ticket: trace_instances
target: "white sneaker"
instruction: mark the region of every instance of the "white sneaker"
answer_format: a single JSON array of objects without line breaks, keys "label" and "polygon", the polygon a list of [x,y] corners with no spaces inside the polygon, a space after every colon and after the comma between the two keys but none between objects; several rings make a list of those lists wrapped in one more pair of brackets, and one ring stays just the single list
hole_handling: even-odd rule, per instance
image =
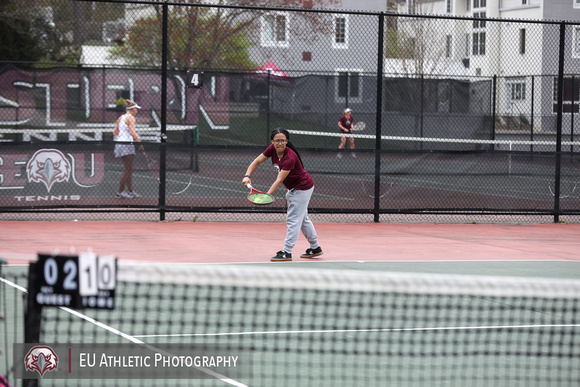
[{"label": "white sneaker", "polygon": [[356,158],[356,154],[354,153],[352,153],[352,157],[355,158]]},{"label": "white sneaker", "polygon": [[340,153],[338,153],[337,156],[337,158],[340,158],[338,159],[342,158],[342,154]]},{"label": "white sneaker", "polygon": [[119,199],[129,199],[133,197],[129,195],[129,194],[125,192],[121,192],[116,194],[115,197]]},{"label": "white sneaker", "polygon": [[137,193],[133,191],[129,191],[131,192],[127,192],[127,195],[131,198],[136,198],[143,197]]}]

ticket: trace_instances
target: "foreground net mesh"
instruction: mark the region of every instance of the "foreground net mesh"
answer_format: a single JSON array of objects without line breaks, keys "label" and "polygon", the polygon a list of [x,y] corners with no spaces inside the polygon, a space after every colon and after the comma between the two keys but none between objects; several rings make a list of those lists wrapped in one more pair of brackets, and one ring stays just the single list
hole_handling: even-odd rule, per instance
[{"label": "foreground net mesh", "polygon": [[66,343],[108,343],[143,342],[153,345],[157,343],[214,343],[248,350],[252,355],[252,376],[242,380],[222,378],[195,380],[93,380],[87,381],[41,380],[41,385],[94,385],[297,386],[504,386],[509,385],[542,386],[578,386],[580,378],[580,281],[497,277],[453,276],[270,267],[135,264],[120,261],[115,311],[84,310],[79,312],[56,308],[43,308],[41,342]]}]

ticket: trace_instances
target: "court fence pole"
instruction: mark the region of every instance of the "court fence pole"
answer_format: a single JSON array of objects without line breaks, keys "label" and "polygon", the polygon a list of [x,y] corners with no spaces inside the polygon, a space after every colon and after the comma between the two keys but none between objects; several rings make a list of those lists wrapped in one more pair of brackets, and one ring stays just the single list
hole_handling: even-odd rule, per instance
[{"label": "court fence pole", "polygon": [[267,97],[266,118],[266,143],[267,145],[270,141],[270,130],[271,132],[270,125],[270,114],[271,106],[270,102],[271,98],[271,71],[269,68],[267,71]]},{"label": "court fence pole", "polygon": [[[534,141],[534,106],[535,94],[534,96],[535,90],[535,77],[533,74],[531,77],[531,97],[532,95],[531,102],[531,116],[530,123],[531,121],[530,134],[530,141]],[[533,154],[533,144],[531,144],[530,147],[530,154]]]},{"label": "court fence pole", "polygon": [[[422,72],[421,77],[421,89],[420,110],[420,137],[423,138],[424,136],[424,82],[425,82],[424,78],[424,74]],[[423,148],[423,141],[420,141],[420,149],[422,152]]]},{"label": "court fence pole", "polygon": [[[42,306],[36,303],[32,294],[31,291],[36,285],[38,280],[37,275],[37,263],[33,262],[29,263],[28,278],[28,291],[26,309],[24,321],[25,321],[24,334],[24,341],[28,344],[38,344],[40,341],[42,314]],[[23,387],[38,387],[39,383],[38,379],[23,379]]]},{"label": "court fence pole", "polygon": [[160,221],[165,221],[166,191],[166,146],[165,148],[166,140],[167,108],[167,72],[168,50],[168,6],[167,2],[163,2],[162,31],[162,58],[161,63],[162,67],[161,82],[161,127],[160,150],[160,169],[159,202]]},{"label": "court fence pole", "polygon": [[[570,141],[573,142],[574,140],[574,115],[575,111],[574,106],[574,102],[575,98],[574,97],[576,92],[575,87],[575,76],[573,75],[571,79],[571,89],[572,99],[570,115]],[[574,145],[570,144],[570,152],[573,153],[574,151]]]},{"label": "court fence pole", "polygon": [[562,22],[560,26],[559,56],[558,75],[557,119],[556,124],[556,152],[554,192],[554,223],[559,223],[560,207],[560,191],[561,169],[561,154],[563,105],[563,82],[565,42],[565,32],[566,24]]},{"label": "court fence pole", "polygon": [[377,95],[375,141],[375,168],[374,201],[373,217],[375,223],[379,223],[380,201],[380,191],[381,169],[381,145],[382,123],[382,113],[383,75],[383,61],[385,49],[384,46],[384,33],[385,15],[382,11],[379,15],[378,23],[379,31],[378,35],[377,56]]},{"label": "court fence pole", "polygon": [[[493,75],[492,94],[492,115],[491,126],[492,124],[491,131],[491,140],[495,140],[496,124],[496,114],[497,92],[497,75]],[[495,150],[495,144],[491,144],[490,146],[490,150]]]}]

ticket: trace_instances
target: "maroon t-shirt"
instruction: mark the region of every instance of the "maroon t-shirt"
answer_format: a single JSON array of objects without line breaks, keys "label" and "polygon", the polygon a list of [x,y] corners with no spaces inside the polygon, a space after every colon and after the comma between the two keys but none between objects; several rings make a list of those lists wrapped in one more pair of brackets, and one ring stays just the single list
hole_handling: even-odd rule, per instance
[{"label": "maroon t-shirt", "polygon": [[314,183],[311,176],[303,167],[296,153],[291,149],[287,147],[282,157],[279,159],[275,148],[272,143],[263,153],[263,155],[272,159],[272,163],[278,171],[291,171],[283,182],[285,188],[290,189],[307,190],[313,187]]},{"label": "maroon t-shirt", "polygon": [[[343,115],[339,120],[343,127],[349,130],[351,130],[352,125],[354,121],[352,114],[351,115],[347,120],[346,116]],[[349,132],[345,132],[341,127],[341,133],[347,133]]]}]

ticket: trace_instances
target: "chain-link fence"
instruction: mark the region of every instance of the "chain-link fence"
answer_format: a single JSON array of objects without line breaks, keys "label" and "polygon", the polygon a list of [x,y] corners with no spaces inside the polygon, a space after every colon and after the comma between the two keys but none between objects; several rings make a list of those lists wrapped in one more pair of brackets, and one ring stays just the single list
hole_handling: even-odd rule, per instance
[{"label": "chain-link fence", "polygon": [[[580,92],[580,23],[489,19],[481,11],[465,18],[402,14],[148,2],[38,0],[0,9],[0,18],[17,21],[11,31],[21,34],[18,48],[7,41],[8,60],[0,61],[0,210],[2,219],[117,219],[282,220],[285,213],[284,188],[277,191],[274,205],[255,207],[245,199],[248,190],[240,183],[249,163],[269,145],[271,129],[286,127],[316,185],[309,210],[313,217],[333,221],[538,222],[577,221],[580,210],[578,137]],[[125,112],[127,99],[142,106],[136,117],[136,131],[143,143],[145,154],[137,146],[131,174],[136,198],[116,197],[127,166],[115,153],[114,123]],[[365,122],[364,130],[353,132],[354,149],[338,150],[341,139],[337,123],[345,107],[352,108],[354,122]],[[258,189],[267,189],[275,179],[274,171],[263,164],[251,179]]]}]

